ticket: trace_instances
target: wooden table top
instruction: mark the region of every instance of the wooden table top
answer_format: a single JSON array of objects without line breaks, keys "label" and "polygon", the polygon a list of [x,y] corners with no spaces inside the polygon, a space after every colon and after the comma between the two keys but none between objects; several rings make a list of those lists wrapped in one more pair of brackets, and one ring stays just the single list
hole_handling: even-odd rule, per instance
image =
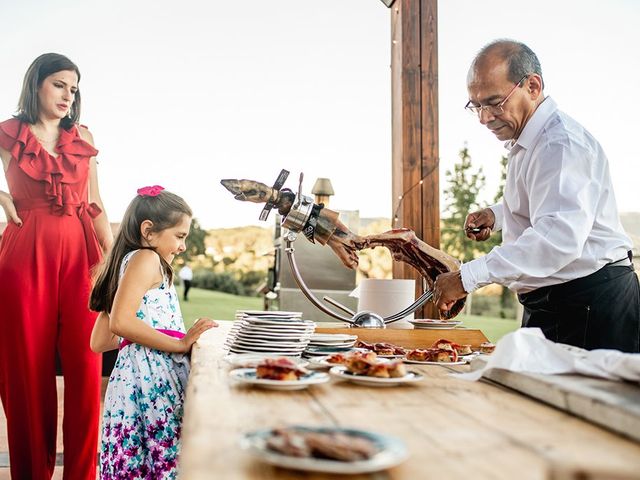
[{"label": "wooden table top", "polygon": [[[195,346],[192,355],[192,368],[186,399],[180,462],[180,479],[330,479],[337,475],[298,472],[268,465],[253,459],[239,448],[238,441],[242,433],[256,429],[296,424],[349,427],[384,433],[400,438],[406,443],[410,456],[403,464],[383,472],[344,477],[354,479],[485,479],[636,478],[640,469],[640,444],[512,391],[488,383],[463,381],[447,375],[453,371],[466,371],[468,367],[411,365],[411,370],[421,371],[425,380],[412,385],[380,388],[357,385],[333,379],[328,383],[297,391],[274,391],[237,385],[229,380],[230,366],[224,360],[223,343],[232,322],[221,322],[220,328],[205,332]],[[592,472],[592,476],[578,477],[577,470]]]}]

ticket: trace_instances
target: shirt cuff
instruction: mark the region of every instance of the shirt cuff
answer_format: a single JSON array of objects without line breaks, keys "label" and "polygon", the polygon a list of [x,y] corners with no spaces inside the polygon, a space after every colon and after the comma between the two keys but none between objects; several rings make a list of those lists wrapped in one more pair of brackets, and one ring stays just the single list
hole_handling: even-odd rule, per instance
[{"label": "shirt cuff", "polygon": [[482,286],[486,285],[490,283],[488,270],[485,257],[481,257],[461,265],[461,279],[464,290],[468,293],[470,293]]},{"label": "shirt cuff", "polygon": [[494,224],[494,228],[491,230],[496,232],[502,230],[503,222],[503,208],[504,208],[502,203],[498,203],[489,207],[494,214],[495,219]]}]

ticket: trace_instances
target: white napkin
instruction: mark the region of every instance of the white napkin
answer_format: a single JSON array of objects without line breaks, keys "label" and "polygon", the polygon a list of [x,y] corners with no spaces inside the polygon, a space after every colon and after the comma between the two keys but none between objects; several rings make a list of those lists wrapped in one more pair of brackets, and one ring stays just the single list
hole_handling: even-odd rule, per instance
[{"label": "white napkin", "polygon": [[615,380],[630,380],[640,382],[640,354],[631,354],[613,350],[603,349],[590,351],[566,345],[556,343],[546,339],[539,328],[522,328],[504,336],[497,344],[495,350],[484,367],[478,370],[467,373],[451,375],[464,380],[477,380],[482,377],[484,372],[493,368],[498,368],[518,372],[546,374],[560,374],[573,373]]}]

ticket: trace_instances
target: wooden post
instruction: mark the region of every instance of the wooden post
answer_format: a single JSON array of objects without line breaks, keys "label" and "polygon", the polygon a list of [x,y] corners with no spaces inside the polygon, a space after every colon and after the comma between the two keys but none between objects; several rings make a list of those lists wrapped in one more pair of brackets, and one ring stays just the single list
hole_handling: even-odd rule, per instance
[{"label": "wooden post", "polygon": [[[392,210],[397,218],[392,219],[393,228],[405,227],[414,230],[417,236],[430,245],[440,249],[438,114],[437,0],[397,0],[391,9],[391,24],[392,52],[391,56],[392,92]],[[394,262],[393,278],[421,278],[411,266]],[[431,302],[421,311],[416,311],[416,318],[438,318],[436,308]],[[416,295],[422,293],[422,282],[418,279]]]}]

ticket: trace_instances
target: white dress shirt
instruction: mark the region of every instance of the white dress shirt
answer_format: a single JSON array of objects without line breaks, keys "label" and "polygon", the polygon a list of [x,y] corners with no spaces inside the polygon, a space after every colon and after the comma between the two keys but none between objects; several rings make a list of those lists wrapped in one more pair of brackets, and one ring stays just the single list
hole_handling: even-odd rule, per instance
[{"label": "white dress shirt", "polygon": [[539,106],[527,123],[518,139],[505,145],[509,151],[506,183],[502,203],[491,207],[496,219],[494,230],[503,230],[503,243],[484,256],[461,265],[461,277],[464,288],[469,293],[482,286],[495,282],[519,293],[525,293],[544,286],[559,284],[594,273],[606,264],[625,258],[632,245],[620,222],[606,156],[598,142],[577,122],[559,110],[551,98],[547,97]]},{"label": "white dress shirt", "polygon": [[186,265],[181,268],[179,272],[179,276],[182,280],[186,280],[191,281],[193,278],[193,273],[190,267]]}]

